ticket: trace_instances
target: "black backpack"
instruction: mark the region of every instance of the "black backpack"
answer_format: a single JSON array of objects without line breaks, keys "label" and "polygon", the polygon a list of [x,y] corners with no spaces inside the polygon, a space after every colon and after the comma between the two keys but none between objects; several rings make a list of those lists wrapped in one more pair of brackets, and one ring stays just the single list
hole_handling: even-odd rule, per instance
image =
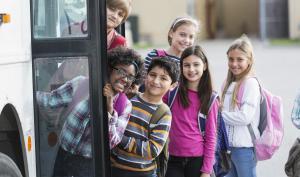
[{"label": "black backpack", "polygon": [[[164,177],[166,173],[169,156],[168,147],[169,140],[168,138],[162,150],[158,156],[155,159],[157,167],[157,176],[160,177]],[[165,115],[168,110],[169,112],[169,107],[164,103],[162,103],[157,109],[151,118],[148,130],[148,137],[150,137],[150,124],[155,124]]]}]

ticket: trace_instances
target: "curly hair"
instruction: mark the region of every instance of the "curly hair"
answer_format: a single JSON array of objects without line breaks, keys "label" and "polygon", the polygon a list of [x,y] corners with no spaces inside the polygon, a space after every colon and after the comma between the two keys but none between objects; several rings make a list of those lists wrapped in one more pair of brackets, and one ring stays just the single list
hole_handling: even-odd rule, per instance
[{"label": "curly hair", "polygon": [[144,62],[142,59],[140,54],[139,54],[134,50],[129,48],[123,47],[116,47],[108,52],[107,56],[109,68],[110,73],[112,68],[118,65],[134,65],[135,69],[135,80],[134,84],[138,84],[142,81],[142,77],[143,75],[142,70],[144,67]]}]

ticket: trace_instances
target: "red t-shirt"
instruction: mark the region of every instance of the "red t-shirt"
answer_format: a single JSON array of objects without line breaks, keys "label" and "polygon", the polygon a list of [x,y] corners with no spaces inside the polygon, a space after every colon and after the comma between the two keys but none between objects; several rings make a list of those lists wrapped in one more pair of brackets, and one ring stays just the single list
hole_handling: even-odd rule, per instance
[{"label": "red t-shirt", "polygon": [[110,33],[113,33],[110,35],[112,35],[111,38],[111,42],[109,38],[110,38],[109,35],[111,34],[108,35],[107,46],[108,50],[112,49],[118,46],[127,46],[126,39],[121,35],[114,30]]}]

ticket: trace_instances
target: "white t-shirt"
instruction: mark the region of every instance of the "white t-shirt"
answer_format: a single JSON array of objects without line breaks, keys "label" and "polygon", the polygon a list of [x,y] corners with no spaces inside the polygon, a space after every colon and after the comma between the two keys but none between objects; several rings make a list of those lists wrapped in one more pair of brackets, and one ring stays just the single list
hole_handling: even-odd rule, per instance
[{"label": "white t-shirt", "polygon": [[244,91],[241,102],[241,109],[236,106],[231,110],[231,103],[233,91],[236,84],[236,82],[232,82],[227,91],[225,95],[222,114],[226,125],[227,135],[228,133],[229,146],[234,147],[253,147],[251,136],[247,126],[250,123],[252,127],[255,135],[258,138],[259,134],[258,128],[260,112],[260,91],[258,81],[254,78],[250,78],[245,81],[244,86]]}]

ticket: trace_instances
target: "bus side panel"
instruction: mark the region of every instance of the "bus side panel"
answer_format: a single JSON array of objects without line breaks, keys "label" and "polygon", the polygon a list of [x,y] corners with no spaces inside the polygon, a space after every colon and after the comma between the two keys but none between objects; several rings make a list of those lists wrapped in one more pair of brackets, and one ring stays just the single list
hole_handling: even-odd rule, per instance
[{"label": "bus side panel", "polygon": [[[32,77],[31,48],[30,11],[30,1],[28,0],[17,1],[5,0],[0,0],[1,13],[6,13],[10,15],[10,22],[2,24],[0,28],[0,81],[1,85],[0,90],[0,113],[1,113],[5,105],[10,105],[15,111],[15,117],[20,117],[18,131],[23,130],[23,132],[19,132],[20,138],[24,140],[22,152],[23,152],[24,163],[27,169],[25,169],[27,176],[34,177],[36,176],[34,128],[33,100]],[[28,149],[28,137],[31,137],[31,149]]]}]

